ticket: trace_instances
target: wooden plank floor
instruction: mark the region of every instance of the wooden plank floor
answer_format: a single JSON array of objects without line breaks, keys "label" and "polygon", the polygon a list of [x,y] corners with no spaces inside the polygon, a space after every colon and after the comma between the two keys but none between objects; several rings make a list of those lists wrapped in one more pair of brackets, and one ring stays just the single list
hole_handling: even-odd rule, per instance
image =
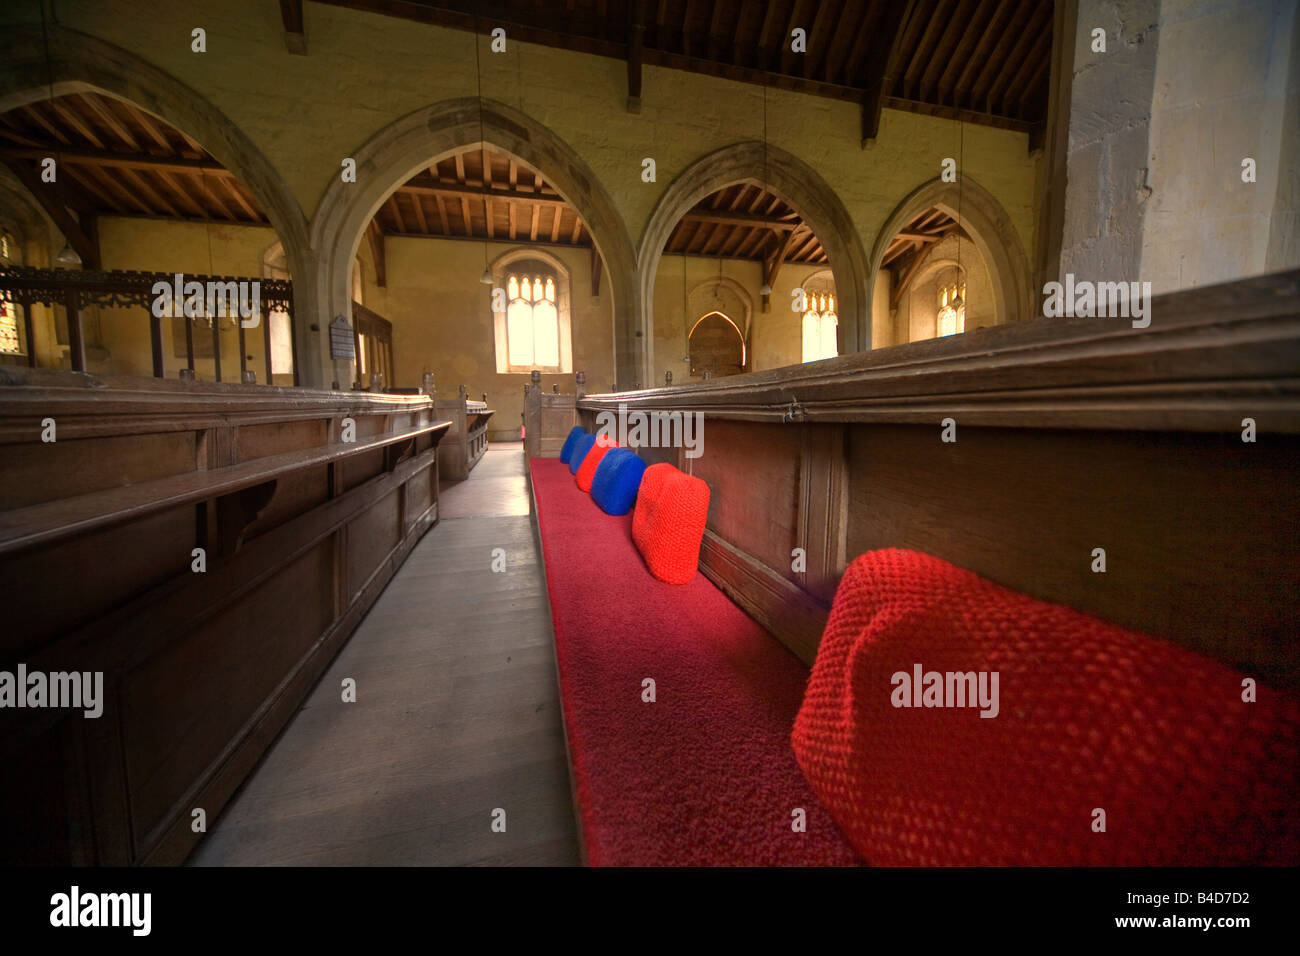
[{"label": "wooden plank floor", "polygon": [[[555,673],[553,636],[540,560],[530,527],[522,444],[493,445],[468,479],[441,490],[441,523],[424,536],[306,702],[190,858],[193,865],[560,865],[579,862]],[[350,676],[356,680],[357,702],[342,703],[341,682]],[[506,550],[507,572],[490,572],[493,548]],[[506,833],[491,832],[494,809],[506,810]]]}]

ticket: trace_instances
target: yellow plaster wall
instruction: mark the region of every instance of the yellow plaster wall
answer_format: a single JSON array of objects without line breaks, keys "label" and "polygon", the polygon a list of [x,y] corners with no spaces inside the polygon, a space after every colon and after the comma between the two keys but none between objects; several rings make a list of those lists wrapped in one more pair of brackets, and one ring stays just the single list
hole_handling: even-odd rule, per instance
[{"label": "yellow plaster wall", "polygon": [[[212,274],[260,279],[264,251],[277,241],[275,231],[265,226],[188,223],[181,221],[102,216],[99,223],[100,245],[104,268],[190,274]],[[83,314],[83,328],[86,335],[89,372],[118,375],[153,375],[148,313],[138,308],[87,308]],[[227,329],[221,333],[222,380],[239,381],[238,333]],[[247,366],[257,372],[257,382],[266,384],[263,336],[261,327],[245,330],[246,355],[252,355]],[[174,357],[172,321],[165,318],[162,324],[166,377],[175,378],[186,360]],[[195,366],[199,380],[215,381],[213,360],[196,359]],[[293,384],[287,376],[277,376],[277,384]],[[210,334],[202,322],[194,334]]]},{"label": "yellow plaster wall", "polygon": [[[392,322],[395,385],[419,387],[423,372],[433,372],[439,396],[454,396],[462,383],[473,400],[486,391],[489,404],[496,412],[489,429],[490,438],[517,437],[523,409],[523,387],[529,380],[528,374],[497,374],[490,288],[478,280],[484,268],[483,244],[463,241],[388,236],[386,240],[387,289],[366,288],[368,306]],[[609,390],[613,373],[613,331],[611,299],[603,282],[600,296],[591,296],[589,249],[524,246],[528,249],[541,248],[561,260],[570,273],[573,369],[586,371],[588,392]],[[544,390],[558,383],[562,392],[572,393],[576,387],[572,375],[542,375]],[[511,249],[508,245],[494,244],[487,251],[491,261]],[[370,254],[363,249],[363,271],[373,277],[373,270],[364,270]]]},{"label": "yellow plaster wall", "polygon": [[[748,346],[751,350],[750,369],[756,371],[800,363],[802,359],[802,314],[792,311],[792,291],[815,274],[823,272],[827,266],[792,263],[785,264],[778,274],[770,300],[770,312],[763,312],[761,295],[762,274],[759,262],[687,256],[667,255],[661,258],[655,284],[654,307],[655,319],[654,358],[655,384],[662,384],[665,371],[672,370],[675,383],[690,382],[686,343],[687,329],[708,310],[683,295],[718,275],[721,261],[721,275],[739,283],[749,296],[753,310]],[[731,315],[738,325],[742,324],[742,315]]]}]

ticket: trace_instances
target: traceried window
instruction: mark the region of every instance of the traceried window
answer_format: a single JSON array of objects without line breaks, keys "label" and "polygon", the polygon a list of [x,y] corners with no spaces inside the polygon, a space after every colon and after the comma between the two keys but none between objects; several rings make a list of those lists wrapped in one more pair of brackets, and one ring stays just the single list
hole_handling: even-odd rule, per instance
[{"label": "traceried window", "polygon": [[964,283],[941,287],[938,294],[938,309],[936,317],[936,335],[940,337],[964,332],[964,326],[966,311],[965,304],[966,288]]},{"label": "traceried window", "polygon": [[802,362],[811,362],[838,356],[837,331],[838,323],[835,297],[833,293],[806,292],[806,308],[803,314],[802,351]]},{"label": "traceried window", "polygon": [[560,327],[556,283],[553,276],[512,274],[507,277],[506,294],[507,303],[506,326],[508,361],[512,368],[557,372],[561,371]]}]

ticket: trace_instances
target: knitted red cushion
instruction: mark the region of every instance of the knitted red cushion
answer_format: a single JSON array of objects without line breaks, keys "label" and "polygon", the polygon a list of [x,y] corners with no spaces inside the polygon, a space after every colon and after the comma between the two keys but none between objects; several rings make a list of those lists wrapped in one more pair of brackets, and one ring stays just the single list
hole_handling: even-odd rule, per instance
[{"label": "knitted red cushion", "polygon": [[653,576],[668,583],[685,584],[693,578],[697,570],[700,548],[706,524],[709,500],[709,487],[703,480],[682,472],[671,464],[659,463],[648,467],[644,472],[633,516],[633,538]]},{"label": "knitted red cushion", "polygon": [[[863,554],[850,565],[839,587],[792,738],[802,771],[857,851],[872,865],[1211,865],[1300,863],[1300,823],[1296,808],[1300,754],[1300,700],[1260,685],[1255,703],[1243,700],[1245,675],[1174,645],[1008,590],[932,556],[894,549]],[[972,680],[946,676],[973,673],[977,706],[960,706]]]},{"label": "knitted red cushion", "polygon": [[590,450],[583,459],[576,474],[576,479],[578,487],[585,492],[589,492],[597,469],[607,451],[619,447],[616,441],[603,434],[599,434]]}]

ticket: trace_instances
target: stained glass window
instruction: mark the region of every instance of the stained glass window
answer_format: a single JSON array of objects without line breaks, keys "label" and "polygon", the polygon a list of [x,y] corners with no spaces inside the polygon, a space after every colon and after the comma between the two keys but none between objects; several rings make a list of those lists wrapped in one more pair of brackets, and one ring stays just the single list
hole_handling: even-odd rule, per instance
[{"label": "stained glass window", "polygon": [[0,353],[20,353],[20,344],[16,311],[16,306],[11,302],[0,300]]},{"label": "stained glass window", "polygon": [[[0,299],[0,353],[13,354],[22,352],[19,331],[18,305],[10,301]],[[17,245],[15,239],[7,233],[0,232],[0,266],[17,265]]]}]

